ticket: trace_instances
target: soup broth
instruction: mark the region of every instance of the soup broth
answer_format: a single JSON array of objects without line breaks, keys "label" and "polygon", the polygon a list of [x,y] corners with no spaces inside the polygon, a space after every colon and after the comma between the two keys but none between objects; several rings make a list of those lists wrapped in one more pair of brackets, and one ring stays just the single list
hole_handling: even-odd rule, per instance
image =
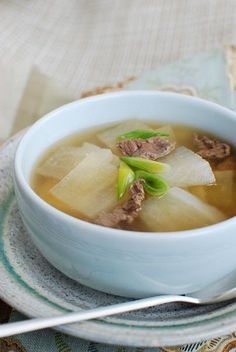
[{"label": "soup broth", "polygon": [[[34,191],[45,201],[54,207],[74,217],[90,222],[99,224],[101,217],[107,216],[109,221],[101,222],[101,225],[120,228],[126,230],[156,232],[176,231],[192,229],[216,223],[236,215],[236,159],[233,149],[229,155],[217,159],[202,155],[193,139],[193,135],[206,136],[212,141],[218,138],[205,132],[181,125],[171,125],[135,120],[131,120],[123,123],[90,129],[63,139],[48,150],[37,163],[33,171],[31,184]],[[116,144],[128,140],[129,149],[145,142],[152,142],[156,138],[163,139],[164,146],[160,145],[166,154],[154,160],[151,152],[141,156],[126,154],[121,148],[126,144]],[[130,188],[139,179],[144,192],[141,206],[126,217],[124,221],[118,221],[114,226],[108,222],[123,212],[130,211],[132,201],[130,201]],[[120,175],[127,175],[135,177],[125,190],[122,183],[127,182],[128,178]],[[164,170],[151,172],[152,162]],[[164,136],[149,136],[151,131],[163,132]],[[119,187],[123,187],[124,195],[118,194]],[[140,135],[141,131],[147,134],[147,139]],[[141,158],[141,170],[137,162]],[[143,142],[135,145],[136,140]],[[135,166],[131,165],[134,157]],[[173,149],[167,153],[168,147]],[[138,138],[134,138],[136,132]]]}]

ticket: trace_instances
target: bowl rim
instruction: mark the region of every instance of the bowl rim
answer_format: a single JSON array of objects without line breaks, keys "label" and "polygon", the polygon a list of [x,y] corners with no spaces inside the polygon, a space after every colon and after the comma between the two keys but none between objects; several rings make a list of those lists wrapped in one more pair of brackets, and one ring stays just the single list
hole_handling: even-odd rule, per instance
[{"label": "bowl rim", "polygon": [[15,155],[14,164],[14,172],[15,188],[18,183],[25,194],[38,206],[51,213],[58,221],[69,222],[79,227],[84,231],[90,230],[98,234],[119,236],[120,238],[141,239],[156,240],[154,239],[169,241],[174,239],[181,240],[179,239],[192,238],[206,236],[207,234],[214,235],[214,230],[223,230],[229,226],[236,223],[236,216],[230,218],[215,224],[199,228],[189,230],[162,232],[145,232],[116,229],[95,224],[74,217],[54,207],[37,195],[25,178],[21,167],[21,163],[23,156],[23,151],[28,139],[42,125],[53,118],[60,112],[67,110],[79,104],[85,104],[115,97],[131,96],[141,96],[150,95],[169,98],[172,99],[186,100],[193,103],[201,105],[221,113],[227,114],[229,119],[234,120],[236,127],[236,113],[220,105],[197,97],[187,96],[181,94],[170,92],[165,92],[149,90],[140,90],[134,91],[123,91],[107,93],[102,94],[77,100],[61,106],[46,114],[33,124],[26,132],[19,144]]}]

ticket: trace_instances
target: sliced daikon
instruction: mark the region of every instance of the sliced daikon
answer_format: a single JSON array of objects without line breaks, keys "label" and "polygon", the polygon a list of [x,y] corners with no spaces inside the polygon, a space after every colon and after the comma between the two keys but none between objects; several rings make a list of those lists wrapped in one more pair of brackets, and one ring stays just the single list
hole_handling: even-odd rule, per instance
[{"label": "sliced daikon", "polygon": [[144,201],[141,213],[140,214],[141,219],[150,231],[177,231],[184,230],[206,226],[222,221],[226,218],[224,214],[216,208],[205,203],[190,193],[180,188],[174,187],[167,194],[160,198],[152,197],[145,201]]},{"label": "sliced daikon", "polygon": [[92,152],[102,149],[94,144],[89,143],[85,143],[80,147],[66,146],[62,146],[57,149],[37,170],[38,174],[42,175],[42,176],[55,178],[60,180],[66,175],[87,155]]},{"label": "sliced daikon", "polygon": [[146,129],[150,130],[152,128],[146,124],[139,120],[129,120],[113,127],[109,128],[102,132],[97,135],[97,138],[105,145],[112,148],[114,147],[117,141],[118,136],[130,131],[140,129]]},{"label": "sliced daikon", "polygon": [[190,186],[211,184],[215,182],[215,177],[210,165],[208,162],[197,154],[186,148],[182,146],[177,148],[172,152],[168,155],[157,160],[170,165],[171,169],[162,174],[162,177],[168,182],[170,186],[186,187]]},{"label": "sliced daikon", "polygon": [[117,204],[116,193],[116,185],[118,173],[118,167],[112,164],[113,156],[110,150],[101,150],[101,151],[90,153],[67,175],[57,184],[50,190],[54,197],[55,197],[63,202],[71,208],[78,211],[83,215],[91,219],[93,219],[98,216],[100,212],[112,209]]}]

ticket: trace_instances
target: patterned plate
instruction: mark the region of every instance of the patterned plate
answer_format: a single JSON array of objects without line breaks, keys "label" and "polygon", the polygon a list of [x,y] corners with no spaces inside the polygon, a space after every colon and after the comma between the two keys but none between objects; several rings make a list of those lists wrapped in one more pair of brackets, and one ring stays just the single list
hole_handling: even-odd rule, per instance
[{"label": "patterned plate", "polygon": [[[41,255],[32,243],[25,230],[20,218],[14,194],[12,176],[14,153],[23,133],[21,132],[6,143],[0,150],[0,216],[1,220],[0,243],[0,296],[11,305],[23,313],[31,317],[43,317],[74,311],[122,302],[127,299],[102,293],[83,286],[68,278],[52,267]],[[64,326],[57,329],[69,334],[99,342],[122,345],[155,347],[160,346],[169,346],[204,340],[229,333],[236,329],[236,301],[228,303],[207,306],[195,307],[184,304],[172,304],[108,318]]]}]

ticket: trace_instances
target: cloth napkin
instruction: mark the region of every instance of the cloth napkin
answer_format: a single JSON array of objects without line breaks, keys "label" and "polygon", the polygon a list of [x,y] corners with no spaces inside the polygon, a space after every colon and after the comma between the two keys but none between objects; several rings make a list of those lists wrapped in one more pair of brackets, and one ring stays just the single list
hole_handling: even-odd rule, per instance
[{"label": "cloth napkin", "polygon": [[[236,109],[236,50],[232,47],[216,49],[189,57],[144,73],[138,77],[129,77],[123,81],[84,92],[76,96],[58,82],[49,78],[30,62],[20,62],[12,68],[0,62],[1,79],[0,84],[0,142],[16,132],[30,125],[39,118],[51,110],[71,101],[88,96],[123,89],[133,90],[150,89],[176,92],[199,97],[213,101],[232,109]],[[208,341],[202,341],[189,345],[160,349],[120,347],[95,343],[76,338],[49,329],[31,333],[24,334],[9,338],[0,339],[0,352],[15,351],[40,352],[44,351],[55,352],[72,352],[76,351],[85,352],[127,352],[170,351],[174,352],[181,351],[201,352],[205,351],[212,352],[229,351],[232,347],[236,348],[236,333]],[[10,321],[18,321],[26,318],[16,311],[12,311]]]}]

